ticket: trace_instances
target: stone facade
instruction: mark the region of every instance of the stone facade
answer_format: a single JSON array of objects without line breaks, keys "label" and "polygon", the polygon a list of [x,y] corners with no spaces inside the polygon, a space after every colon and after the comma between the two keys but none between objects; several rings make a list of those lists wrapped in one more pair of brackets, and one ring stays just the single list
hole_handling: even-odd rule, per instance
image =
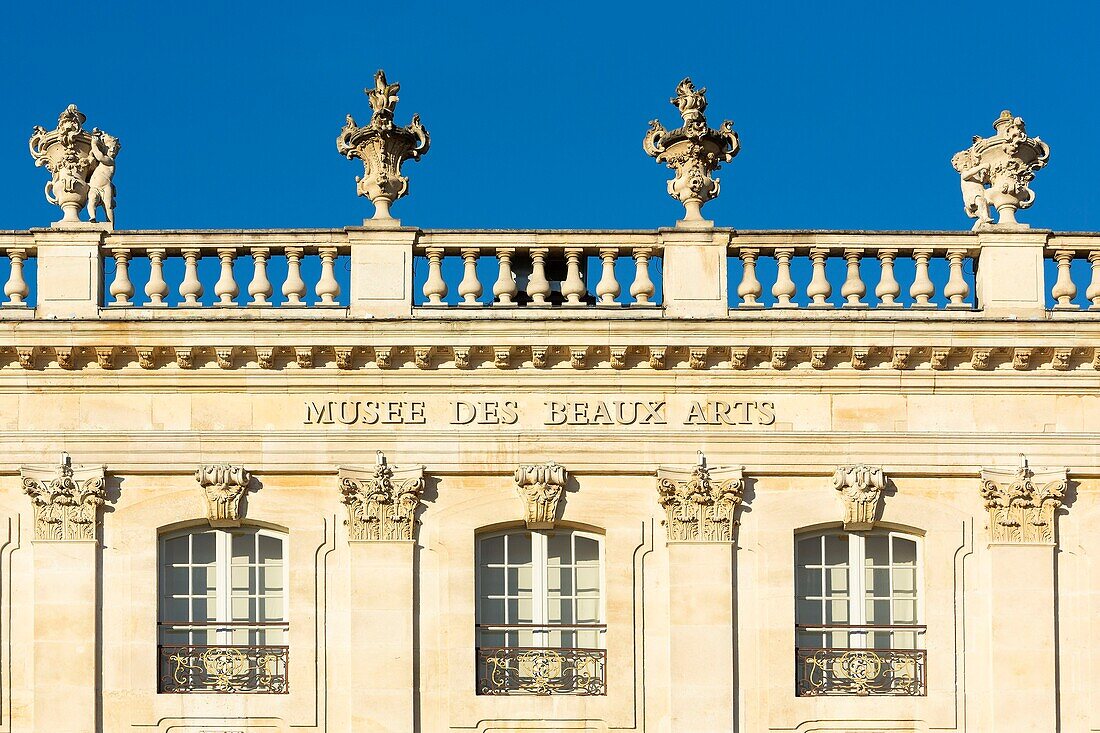
[{"label": "stone facade", "polygon": [[[673,99],[685,125],[672,133],[654,124],[645,149],[676,172],[668,191],[687,207],[684,222],[654,231],[449,231],[402,226],[387,213],[408,188],[400,164],[427,151],[427,132],[393,126],[397,87],[378,75],[365,128],[348,119],[339,150],[365,163],[358,190],[378,207],[370,224],[333,230],[132,232],[113,228],[114,210],[88,192],[112,140],[84,131],[75,108],[31,143],[66,217],[53,228],[0,232],[0,253],[9,263],[0,334],[0,732],[581,731],[958,731],[1010,733],[1100,730],[1100,706],[1090,678],[1100,606],[1100,462],[1095,447],[1100,425],[1100,235],[1031,229],[1014,221],[1049,150],[1010,115],[955,160],[974,232],[735,231],[701,219],[700,207],[719,193],[711,174],[741,146],[730,124],[708,128],[705,91],[684,80]],[[491,621],[485,608],[521,608],[536,590],[570,602]],[[109,223],[74,221],[82,206],[107,207]],[[881,603],[893,620],[887,632],[868,624]],[[207,279],[196,263],[216,257],[218,277]],[[1079,282],[1075,259],[1091,263],[1091,281]],[[182,281],[164,277],[167,262],[179,263]]]}]

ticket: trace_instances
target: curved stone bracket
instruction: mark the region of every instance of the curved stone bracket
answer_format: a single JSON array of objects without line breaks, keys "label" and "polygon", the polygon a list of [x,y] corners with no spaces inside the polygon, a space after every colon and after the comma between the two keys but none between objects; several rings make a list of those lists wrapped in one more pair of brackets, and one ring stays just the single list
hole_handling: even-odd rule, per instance
[{"label": "curved stone bracket", "polygon": [[524,519],[528,529],[551,529],[555,524],[558,506],[568,479],[566,468],[552,461],[544,464],[528,464],[519,466],[515,471],[514,478],[517,492],[524,505]]},{"label": "curved stone bracket", "polygon": [[833,476],[833,486],[840,494],[844,504],[843,526],[846,531],[865,531],[873,528],[883,492],[888,479],[881,468],[859,464],[838,467]]},{"label": "curved stone bracket", "polygon": [[241,502],[252,476],[241,466],[226,464],[208,464],[202,466],[196,471],[195,478],[202,488],[209,522],[212,527],[240,527],[242,518]]}]

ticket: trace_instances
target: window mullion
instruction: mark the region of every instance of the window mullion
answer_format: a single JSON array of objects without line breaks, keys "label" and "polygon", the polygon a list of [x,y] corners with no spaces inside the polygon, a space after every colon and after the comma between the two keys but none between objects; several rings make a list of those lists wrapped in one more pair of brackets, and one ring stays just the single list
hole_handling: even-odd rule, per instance
[{"label": "window mullion", "polygon": [[[535,624],[543,625],[547,623],[548,587],[547,576],[547,539],[545,533],[534,531],[532,535],[532,619]],[[536,634],[544,647],[548,641],[546,631],[541,631]]]},{"label": "window mullion", "polygon": [[[215,564],[216,568],[215,575],[216,621],[222,625],[230,620],[229,608],[230,606],[229,593],[231,586],[231,554],[229,546],[230,533],[220,530],[215,530],[215,545],[216,551]],[[218,644],[228,644],[230,640],[230,632],[223,627],[217,631]]]},{"label": "window mullion", "polygon": [[[865,539],[862,535],[850,534],[849,549],[850,584],[851,594],[849,601],[849,612],[850,624],[859,625],[866,623],[866,616],[865,549]],[[865,646],[867,635],[865,630],[849,636],[849,644],[854,647],[861,648]]]}]

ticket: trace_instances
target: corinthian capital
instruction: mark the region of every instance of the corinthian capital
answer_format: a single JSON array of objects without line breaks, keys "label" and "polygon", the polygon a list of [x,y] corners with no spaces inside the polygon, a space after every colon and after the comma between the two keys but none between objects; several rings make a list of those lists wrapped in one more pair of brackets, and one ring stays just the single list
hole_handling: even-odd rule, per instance
[{"label": "corinthian capital", "polygon": [[699,464],[690,469],[671,467],[659,467],[657,471],[659,502],[666,512],[667,541],[732,542],[736,540],[736,509],[742,503],[744,490],[743,467],[729,467],[709,468],[700,454]]},{"label": "corinthian capital", "polygon": [[23,490],[31,499],[34,510],[35,527],[34,536],[36,540],[98,540],[99,512],[106,498],[104,466],[73,466],[67,453],[63,453],[57,466],[24,466],[20,468]]},{"label": "corinthian capital", "polygon": [[676,88],[676,96],[669,100],[680,112],[683,122],[681,127],[669,131],[657,120],[651,121],[649,130],[643,140],[643,149],[647,154],[675,171],[677,175],[667,184],[668,194],[685,205],[685,221],[703,222],[700,206],[719,195],[720,181],[710,176],[722,163],[732,161],[739,151],[739,139],[730,121],[724,121],[718,130],[709,128],[705,115],[707,104],[705,88],[696,89],[690,78],[684,78]]},{"label": "corinthian capital", "polygon": [[1056,511],[1061,506],[1067,486],[1067,470],[1063,468],[1033,470],[1025,464],[1016,469],[984,468],[981,472],[981,495],[989,515],[990,543],[1018,543],[1053,544],[1056,540],[1055,529]]},{"label": "corinthian capital", "polygon": [[240,503],[251,479],[250,473],[242,467],[228,464],[208,464],[202,466],[196,471],[195,478],[203,490],[209,523],[213,527],[237,527],[241,525]]},{"label": "corinthian capital", "polygon": [[420,465],[400,468],[389,465],[380,451],[374,468],[340,467],[338,471],[342,502],[347,506],[348,516],[346,522],[350,541],[413,541],[416,521],[415,515],[423,488],[423,475],[424,467]]},{"label": "corinthian capital", "polygon": [[552,461],[544,464],[531,464],[519,466],[515,471],[514,478],[518,494],[525,506],[524,516],[527,527],[531,529],[548,529],[553,527],[556,520],[557,507],[563,493],[568,477],[567,470],[562,466]]},{"label": "corinthian capital", "polygon": [[833,475],[833,487],[840,493],[845,506],[843,523],[844,529],[859,531],[872,529],[887,479],[881,468],[861,464],[839,467]]},{"label": "corinthian capital", "polygon": [[397,127],[394,123],[394,112],[398,99],[399,83],[387,83],[384,72],[380,69],[375,76],[375,87],[366,89],[372,111],[371,119],[366,126],[359,127],[351,115],[347,115],[346,123],[337,139],[338,152],[350,159],[358,157],[364,164],[364,176],[356,178],[358,195],[369,198],[375,206],[375,219],[391,219],[390,204],[408,193],[408,178],[401,175],[401,165],[408,159],[418,160],[428,151],[430,144],[429,134],[422,125],[418,114],[413,115],[409,127]]}]

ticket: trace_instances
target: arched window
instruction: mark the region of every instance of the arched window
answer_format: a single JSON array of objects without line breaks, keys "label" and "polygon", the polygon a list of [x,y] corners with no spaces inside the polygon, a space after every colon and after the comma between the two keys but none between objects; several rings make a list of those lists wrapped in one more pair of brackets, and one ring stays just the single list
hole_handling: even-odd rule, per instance
[{"label": "arched window", "polygon": [[796,537],[796,623],[797,691],[800,696],[857,694],[924,695],[926,690],[924,638],[925,626],[921,625],[921,544],[918,537],[897,532],[882,531],[854,533],[831,530]]},{"label": "arched window", "polygon": [[602,538],[596,534],[565,529],[542,531],[519,529],[480,535],[477,541],[477,624],[478,694],[605,694],[603,563]]},{"label": "arched window", "polygon": [[288,628],[286,594],[288,583],[285,534],[266,529],[243,527],[228,529],[199,528],[162,535],[160,543],[158,650],[161,692],[184,693],[287,693]]}]

